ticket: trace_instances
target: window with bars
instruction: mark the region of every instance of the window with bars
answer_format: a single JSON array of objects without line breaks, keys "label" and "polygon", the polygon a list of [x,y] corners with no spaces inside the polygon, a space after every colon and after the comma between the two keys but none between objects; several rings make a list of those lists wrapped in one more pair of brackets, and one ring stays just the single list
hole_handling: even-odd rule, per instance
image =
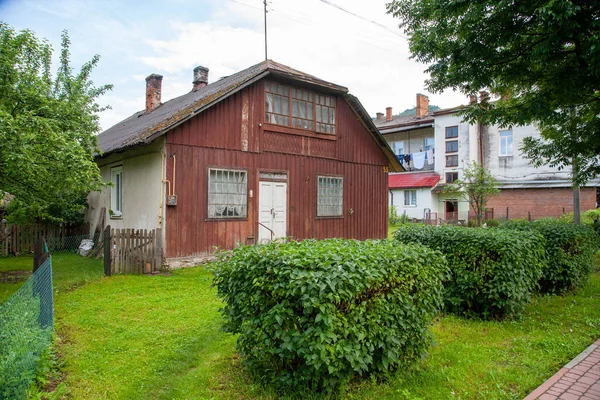
[{"label": "window with bars", "polygon": [[266,82],[265,87],[266,109],[266,122],[274,124],[324,133],[335,134],[335,110],[336,102],[334,97],[316,94],[312,92],[272,82]]},{"label": "window with bars", "polygon": [[317,212],[317,216],[322,217],[343,216],[343,177],[318,176]]},{"label": "window with bars", "polygon": [[236,170],[218,169],[210,168],[208,175],[208,217],[216,219],[224,219],[247,218],[247,171],[241,170]]},{"label": "window with bars", "polygon": [[121,165],[117,167],[111,168],[111,180],[113,184],[111,188],[111,217],[122,217],[123,205],[123,169]]}]

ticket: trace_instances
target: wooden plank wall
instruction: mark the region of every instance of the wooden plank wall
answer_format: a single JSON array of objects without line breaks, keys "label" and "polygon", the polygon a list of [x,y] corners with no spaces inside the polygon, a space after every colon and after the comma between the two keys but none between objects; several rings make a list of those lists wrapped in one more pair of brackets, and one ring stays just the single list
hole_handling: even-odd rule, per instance
[{"label": "wooden plank wall", "polygon": [[160,229],[149,230],[145,229],[112,229],[110,238],[111,248],[111,270],[110,274],[136,274],[151,273],[160,271],[162,262],[161,241],[161,236]]},{"label": "wooden plank wall", "polygon": [[[386,157],[344,99],[338,96],[337,117],[337,136],[326,135],[276,127],[264,123],[264,91],[262,81],[225,100],[175,129],[167,134],[167,155],[175,154],[177,160],[176,187],[178,199],[176,206],[166,208],[166,257],[180,257],[214,251],[215,247],[229,249],[240,243],[245,244],[257,237],[258,189],[259,171],[287,172],[288,178],[288,235],[296,239],[340,237],[361,239],[387,237],[387,173],[383,170],[388,164]],[[210,167],[248,170],[248,189],[254,196],[248,198],[248,218],[243,220],[216,221],[208,219],[207,202],[207,175]],[[344,177],[344,216],[340,218],[316,218],[317,175],[338,175]],[[166,179],[173,179],[172,165],[167,163]]]},{"label": "wooden plank wall", "polygon": [[75,236],[80,236],[89,234],[89,225],[53,225],[39,224],[37,225],[0,225],[0,256],[5,256],[18,254],[33,253],[35,242],[44,237],[47,241],[51,241],[54,246],[60,248],[60,243],[66,239]]}]

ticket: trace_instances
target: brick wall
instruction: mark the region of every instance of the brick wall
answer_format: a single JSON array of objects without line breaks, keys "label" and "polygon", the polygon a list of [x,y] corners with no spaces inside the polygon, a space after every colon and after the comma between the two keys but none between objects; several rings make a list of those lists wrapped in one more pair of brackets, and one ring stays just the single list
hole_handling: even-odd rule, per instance
[{"label": "brick wall", "polygon": [[[553,217],[557,217],[564,213],[569,213],[573,211],[573,190],[570,188],[555,188],[551,189],[503,189],[500,194],[491,199],[486,206],[488,208],[494,208],[494,218],[506,218],[508,206],[508,219],[527,218],[530,213],[532,219],[536,219],[549,216]],[[581,211],[596,208],[596,188],[581,188],[580,195]]]}]

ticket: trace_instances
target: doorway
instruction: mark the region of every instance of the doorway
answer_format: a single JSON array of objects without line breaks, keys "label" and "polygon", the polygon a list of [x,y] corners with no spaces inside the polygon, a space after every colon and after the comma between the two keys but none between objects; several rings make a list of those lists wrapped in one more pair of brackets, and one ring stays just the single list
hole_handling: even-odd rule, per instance
[{"label": "doorway", "polygon": [[287,236],[287,182],[259,181],[259,214],[258,235],[258,243],[263,243],[275,239]]}]

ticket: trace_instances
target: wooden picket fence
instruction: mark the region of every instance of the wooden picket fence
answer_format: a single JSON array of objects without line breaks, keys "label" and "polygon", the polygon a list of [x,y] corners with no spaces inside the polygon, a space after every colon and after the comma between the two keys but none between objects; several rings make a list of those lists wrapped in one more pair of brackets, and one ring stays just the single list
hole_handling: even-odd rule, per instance
[{"label": "wooden picket fence", "polygon": [[151,230],[143,229],[112,229],[108,225],[105,229],[104,240],[104,253],[105,275],[122,274],[133,274],[154,273],[159,272],[162,264],[162,234],[159,228]]},{"label": "wooden picket fence", "polygon": [[39,240],[43,237],[56,248],[51,249],[56,251],[67,250],[76,250],[79,244],[78,238],[85,235],[89,235],[89,225],[69,225],[65,224],[61,225],[40,224],[24,225],[12,225],[0,224],[0,256],[4,256],[22,254],[33,253],[35,244]]}]

